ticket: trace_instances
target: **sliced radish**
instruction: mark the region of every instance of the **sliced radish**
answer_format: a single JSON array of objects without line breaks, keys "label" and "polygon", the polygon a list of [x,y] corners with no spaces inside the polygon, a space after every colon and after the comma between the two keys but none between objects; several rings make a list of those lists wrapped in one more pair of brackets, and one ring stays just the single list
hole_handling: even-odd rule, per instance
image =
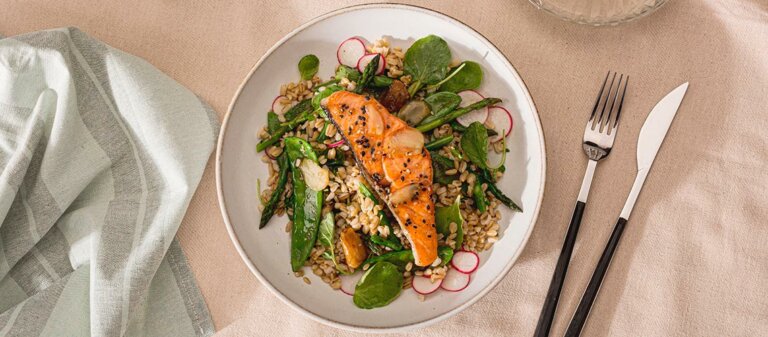
[{"label": "sliced radish", "polygon": [[420,277],[418,276],[414,276],[412,282],[412,287],[414,291],[422,295],[427,295],[432,293],[439,289],[442,283],[442,280],[437,280],[434,282],[432,282],[430,277],[424,276]]},{"label": "sliced radish", "polygon": [[[365,54],[358,60],[357,67],[358,71],[363,72],[366,67],[376,56],[381,54]],[[386,61],[382,54],[379,60],[379,63],[376,71],[376,75],[379,75],[383,73],[386,66]]]},{"label": "sliced radish", "polygon": [[279,102],[287,96],[279,95],[273,100],[271,108],[273,112],[278,113],[282,113],[283,107],[283,105]]},{"label": "sliced radish", "polygon": [[[488,116],[488,108],[486,107],[484,108],[478,109],[465,114],[461,116],[456,119],[461,125],[465,126],[469,126],[471,123],[476,122],[484,123]],[[462,100],[459,107],[465,107],[472,104],[482,100],[485,97],[476,91],[472,90],[466,90],[458,93]]]},{"label": "sliced radish", "polygon": [[340,44],[337,50],[337,59],[340,64],[351,67],[356,67],[360,58],[366,54],[365,43],[361,39],[356,37],[353,37],[346,40]]},{"label": "sliced radish", "polygon": [[327,145],[328,148],[333,148],[338,147],[344,144],[344,140],[341,140],[337,141]]},{"label": "sliced radish", "polygon": [[498,106],[493,106],[489,108],[488,117],[485,122],[485,125],[489,128],[495,131],[498,134],[489,138],[490,142],[496,142],[506,137],[510,134],[513,127],[513,121],[511,113],[505,108]]},{"label": "sliced radish", "polygon": [[473,272],[478,268],[479,264],[479,256],[474,252],[461,250],[456,252],[451,260],[451,264],[454,269],[462,273],[469,274]]},{"label": "sliced radish", "polygon": [[340,290],[344,293],[350,296],[353,296],[355,291],[356,286],[361,277],[362,277],[363,273],[357,273],[350,275],[340,275],[339,277],[341,281],[341,285]]},{"label": "sliced radish", "polygon": [[465,289],[469,284],[471,278],[469,274],[462,273],[452,269],[447,272],[445,277],[442,282],[440,287],[447,291],[453,292],[457,292]]}]

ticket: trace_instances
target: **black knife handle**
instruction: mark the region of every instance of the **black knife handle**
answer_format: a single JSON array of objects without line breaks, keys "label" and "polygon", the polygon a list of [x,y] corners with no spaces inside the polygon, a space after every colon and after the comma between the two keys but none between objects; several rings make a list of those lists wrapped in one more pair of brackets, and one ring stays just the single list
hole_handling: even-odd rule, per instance
[{"label": "black knife handle", "polygon": [[565,334],[566,337],[578,337],[583,329],[593,304],[597,296],[602,283],[618,245],[628,220],[620,217],[617,222],[601,257],[589,283]]},{"label": "black knife handle", "polygon": [[536,337],[548,337],[557,307],[560,295],[574,247],[582,218],[586,204],[580,201],[577,201],[561,252],[556,265],[547,294],[534,335]]}]

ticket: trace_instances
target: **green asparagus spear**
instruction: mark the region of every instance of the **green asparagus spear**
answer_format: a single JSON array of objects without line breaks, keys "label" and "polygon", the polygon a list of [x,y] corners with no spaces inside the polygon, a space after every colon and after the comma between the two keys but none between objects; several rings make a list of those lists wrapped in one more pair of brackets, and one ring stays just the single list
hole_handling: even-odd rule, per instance
[{"label": "green asparagus spear", "polygon": [[276,209],[285,186],[287,182],[289,170],[289,165],[287,155],[284,153],[277,157],[279,169],[279,175],[275,189],[267,202],[264,206],[260,221],[259,228],[265,227],[273,215]]},{"label": "green asparagus spear", "polygon": [[475,171],[475,175],[480,183],[487,183],[487,191],[491,192],[495,197],[505,205],[510,208],[514,211],[518,212],[522,212],[522,210],[512,199],[508,197],[495,185],[494,180],[490,171],[482,169],[482,170]]},{"label": "green asparagus spear", "polygon": [[451,135],[447,135],[449,136],[442,137],[434,140],[426,144],[425,145],[426,149],[430,151],[438,150],[439,149],[446,145],[450,144],[454,139],[455,138]]},{"label": "green asparagus spear", "polygon": [[472,111],[483,108],[501,102],[501,100],[497,98],[486,98],[482,100],[462,108],[456,109],[442,116],[433,116],[437,118],[427,118],[416,127],[419,131],[424,132],[432,130],[461,116]]},{"label": "green asparagus spear", "polygon": [[381,55],[377,54],[365,68],[360,78],[360,80],[357,84],[354,90],[355,93],[361,93],[364,88],[369,84],[374,77],[380,61]]}]

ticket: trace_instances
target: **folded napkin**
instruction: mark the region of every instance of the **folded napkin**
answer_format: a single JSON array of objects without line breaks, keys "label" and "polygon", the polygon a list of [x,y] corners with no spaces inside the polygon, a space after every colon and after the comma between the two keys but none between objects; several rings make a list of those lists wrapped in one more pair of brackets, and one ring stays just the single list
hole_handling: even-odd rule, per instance
[{"label": "folded napkin", "polygon": [[0,40],[0,236],[0,336],[206,336],[214,333],[211,319],[175,235],[212,150],[219,125],[214,112],[195,95],[141,59],[122,52],[93,39],[78,30],[71,28],[38,32]]}]

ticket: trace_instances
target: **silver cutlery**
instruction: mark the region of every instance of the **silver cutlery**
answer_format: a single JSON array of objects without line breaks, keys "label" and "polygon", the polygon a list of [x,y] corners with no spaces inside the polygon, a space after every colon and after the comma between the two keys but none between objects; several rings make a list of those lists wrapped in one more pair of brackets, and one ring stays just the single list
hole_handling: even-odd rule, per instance
[{"label": "silver cutlery", "polygon": [[636,177],[628,197],[602,255],[564,336],[575,337],[580,335],[610,264],[630,215],[650,169],[688,88],[688,81],[670,92],[660,101],[656,105],[650,113],[641,129],[638,141],[637,152],[637,172]]},{"label": "silver cutlery", "polygon": [[618,75],[609,71],[604,81],[585,129],[582,148],[589,159],[586,171],[560,255],[558,260],[534,335],[538,337],[547,337],[551,327],[573,250],[596,167],[598,162],[609,155],[615,139],[629,76]]}]

